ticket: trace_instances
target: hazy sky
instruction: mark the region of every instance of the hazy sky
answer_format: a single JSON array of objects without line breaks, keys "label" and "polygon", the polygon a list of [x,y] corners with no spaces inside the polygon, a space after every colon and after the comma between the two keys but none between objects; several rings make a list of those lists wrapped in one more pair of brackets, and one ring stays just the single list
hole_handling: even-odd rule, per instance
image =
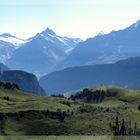
[{"label": "hazy sky", "polygon": [[7,32],[18,36],[22,38],[27,38],[34,35],[38,32],[40,32],[44,30],[48,27],[52,29],[59,35],[73,37],[87,38],[93,36],[97,34],[101,31],[107,33],[113,30],[116,30],[124,28],[130,25],[140,19],[140,0],[0,0],[0,33]]}]

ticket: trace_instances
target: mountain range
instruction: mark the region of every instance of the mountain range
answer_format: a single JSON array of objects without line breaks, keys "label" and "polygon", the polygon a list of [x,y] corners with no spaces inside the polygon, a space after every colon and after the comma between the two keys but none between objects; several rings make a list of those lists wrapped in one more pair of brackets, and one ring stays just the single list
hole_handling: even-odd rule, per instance
[{"label": "mountain range", "polygon": [[42,75],[51,71],[52,71],[53,67],[57,65],[60,62],[65,59],[76,46],[81,40],[80,39],[76,39],[65,37],[61,37],[57,35],[51,29],[47,28],[46,30],[42,32],[37,34],[33,37],[28,39],[24,44],[14,51],[11,57],[6,62],[6,63],[9,67],[13,69],[17,69],[24,70],[28,72],[31,72],[37,75],[37,76]]},{"label": "mountain range", "polygon": [[139,21],[124,29],[117,31],[112,31],[111,33],[107,34],[100,33],[96,36],[92,38],[90,38],[83,42],[80,42],[78,45],[66,59],[60,63],[57,67],[57,69],[61,69],[69,67],[78,66],[88,65],[103,64],[107,64],[117,62],[117,61],[131,57],[139,56],[140,54],[140,19]]},{"label": "mountain range", "polygon": [[35,74],[39,77],[57,70],[60,70],[68,67],[79,66],[89,65],[114,63],[120,60],[125,59],[131,57],[139,56],[140,52],[140,38],[139,40],[140,32],[140,21],[138,21],[127,28],[117,31],[113,31],[109,34],[105,34],[101,32],[96,36],[92,38],[87,39],[86,41],[82,41],[81,39],[75,38],[62,37],[58,35],[52,30],[48,28],[45,30],[26,40],[21,39],[15,36],[11,35],[7,33],[0,35],[0,62],[2,62],[9,66],[11,69],[22,70]]},{"label": "mountain range", "polygon": [[[94,86],[102,84],[116,84],[120,86],[127,87],[137,87],[140,85],[135,81],[137,72],[133,74],[138,69],[140,52],[140,20],[124,29],[117,31],[113,31],[108,34],[100,33],[96,36],[83,41],[81,39],[75,38],[62,37],[58,35],[52,30],[48,28],[45,30],[26,40],[21,39],[17,37],[7,33],[0,35],[0,62],[6,63],[11,70],[16,70],[12,72],[20,73],[19,69],[25,71],[28,73],[33,73],[39,77],[41,76],[40,83],[47,93],[54,93],[67,92],[90,86]],[[131,57],[136,57],[137,60],[134,59],[136,65],[134,65],[133,71],[131,67],[132,66],[131,60],[124,60]],[[125,65],[130,69],[129,74],[127,76],[127,69],[125,69]],[[38,82],[35,76],[34,81]],[[7,71],[7,66],[3,69]],[[132,81],[131,83],[129,77],[131,77]],[[24,80],[23,73],[21,71],[22,75]],[[79,81],[82,77],[83,80]],[[124,76],[124,79],[120,79]],[[126,73],[123,75],[122,73]],[[42,77],[42,75],[46,75]],[[129,80],[128,82],[127,77]]]},{"label": "mountain range", "polygon": [[58,94],[62,93],[71,92],[82,89],[88,87],[95,87],[101,85],[117,85],[126,88],[139,88],[140,86],[140,57],[135,57],[133,58],[129,58],[125,60],[121,60],[113,64],[102,64],[87,66],[83,66],[67,68],[66,69],[54,72],[45,76],[40,79],[40,85],[50,94]]}]

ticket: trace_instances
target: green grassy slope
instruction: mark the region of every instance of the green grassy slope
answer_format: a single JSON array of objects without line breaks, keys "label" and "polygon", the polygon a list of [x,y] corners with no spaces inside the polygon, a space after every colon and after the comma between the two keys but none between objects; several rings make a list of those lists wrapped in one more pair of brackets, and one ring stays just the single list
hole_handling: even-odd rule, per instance
[{"label": "green grassy slope", "polygon": [[[130,90],[122,89],[117,87],[109,86],[104,87],[98,87],[95,89],[90,89],[91,92],[97,90],[110,90],[117,93],[118,96],[114,97],[105,98],[102,102],[96,103],[89,103],[82,100],[77,99],[75,100],[63,98],[55,97],[41,97],[27,94],[15,89],[13,90],[7,90],[0,87],[0,132],[3,135],[112,135],[112,131],[110,130],[109,123],[114,121],[114,120],[117,115],[121,121],[123,117],[127,123],[131,120],[132,126],[133,127],[135,121],[140,129],[140,111],[138,110],[138,106],[140,103],[140,90]],[[63,112],[66,114],[64,120],[59,119],[63,116]],[[4,118],[1,117],[4,114]]]},{"label": "green grassy slope", "polygon": [[[63,109],[61,110],[65,110],[69,109],[69,107],[61,103],[61,102],[66,99],[60,98],[46,97],[38,96],[34,96],[36,95],[26,93],[19,90],[9,90],[1,88],[0,91],[0,112],[15,112],[20,111],[37,110],[47,110],[47,109],[51,111],[55,111],[59,108]],[[9,101],[3,98],[5,97],[9,97]]]}]

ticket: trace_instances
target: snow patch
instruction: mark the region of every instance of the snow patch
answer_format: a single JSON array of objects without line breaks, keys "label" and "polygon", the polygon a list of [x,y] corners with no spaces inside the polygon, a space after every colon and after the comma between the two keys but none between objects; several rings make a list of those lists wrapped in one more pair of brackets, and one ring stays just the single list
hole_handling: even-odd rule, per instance
[{"label": "snow patch", "polygon": [[26,41],[18,38],[10,37],[0,37],[0,40],[6,42],[10,43],[18,47],[19,46],[25,43],[26,43]]},{"label": "snow patch", "polygon": [[97,36],[102,36],[106,34],[102,31],[100,32],[99,32]]},{"label": "snow patch", "polygon": [[49,46],[43,46],[43,50],[44,48],[43,53],[45,54],[49,57],[50,61],[55,65],[62,59],[58,56],[56,54]]},{"label": "snow patch", "polygon": [[138,21],[134,24],[135,29],[136,28],[140,25],[140,20]]}]

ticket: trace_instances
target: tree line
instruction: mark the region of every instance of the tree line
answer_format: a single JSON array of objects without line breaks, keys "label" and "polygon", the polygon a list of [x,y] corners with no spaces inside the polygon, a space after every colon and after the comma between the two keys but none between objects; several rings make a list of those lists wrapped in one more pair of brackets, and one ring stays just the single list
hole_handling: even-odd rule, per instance
[{"label": "tree line", "polygon": [[105,98],[109,97],[113,97],[117,96],[117,93],[114,91],[108,90],[104,91],[106,90],[97,90],[93,91],[89,89],[85,88],[87,89],[85,89],[82,91],[75,94],[77,95],[72,95],[70,98],[74,100],[77,99],[78,99],[88,102],[93,102],[98,103],[102,102]]},{"label": "tree line", "polygon": [[13,83],[0,81],[0,87],[2,87],[6,89],[20,89],[18,85]]}]

